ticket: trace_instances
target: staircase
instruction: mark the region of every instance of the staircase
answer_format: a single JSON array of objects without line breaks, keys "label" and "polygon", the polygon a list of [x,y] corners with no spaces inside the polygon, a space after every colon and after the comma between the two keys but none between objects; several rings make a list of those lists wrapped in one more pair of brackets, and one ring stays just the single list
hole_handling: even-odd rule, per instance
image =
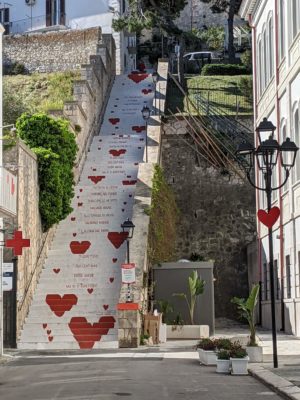
[{"label": "staircase", "polygon": [[146,133],[141,111],[142,107],[153,101],[152,76],[147,74],[131,74],[117,76],[114,83],[99,136],[94,137],[78,184],[75,189],[75,195],[72,203],[73,213],[60,223],[39,280],[35,294],[18,343],[18,349],[36,349],[51,350],[111,348],[118,346],[118,327],[116,315],[116,306],[118,302],[121,284],[121,265],[126,259],[126,238],[120,226],[127,218],[131,218],[139,163],[143,160]]}]

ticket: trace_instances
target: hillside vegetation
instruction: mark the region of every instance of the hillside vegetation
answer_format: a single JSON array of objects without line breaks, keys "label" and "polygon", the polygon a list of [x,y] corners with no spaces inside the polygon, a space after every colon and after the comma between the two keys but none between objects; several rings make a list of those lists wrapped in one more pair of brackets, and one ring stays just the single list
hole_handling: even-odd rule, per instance
[{"label": "hillside vegetation", "polygon": [[36,73],[28,75],[4,76],[3,80],[4,98],[4,111],[3,109],[4,124],[8,124],[15,123],[18,117],[24,112],[34,113],[41,112],[47,113],[50,110],[61,110],[65,101],[73,100],[73,81],[80,78],[80,71],[67,71],[69,72],[47,73],[40,74]]}]

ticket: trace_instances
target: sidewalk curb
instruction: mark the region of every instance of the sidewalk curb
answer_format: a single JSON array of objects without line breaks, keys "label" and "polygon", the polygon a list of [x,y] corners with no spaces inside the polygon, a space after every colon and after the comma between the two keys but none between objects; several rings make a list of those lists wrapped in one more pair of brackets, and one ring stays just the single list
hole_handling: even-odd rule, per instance
[{"label": "sidewalk curb", "polygon": [[289,381],[287,379],[283,378],[258,364],[254,364],[247,369],[251,375],[255,378],[263,383],[269,387],[274,391],[286,399],[291,400],[300,400],[300,388]]}]

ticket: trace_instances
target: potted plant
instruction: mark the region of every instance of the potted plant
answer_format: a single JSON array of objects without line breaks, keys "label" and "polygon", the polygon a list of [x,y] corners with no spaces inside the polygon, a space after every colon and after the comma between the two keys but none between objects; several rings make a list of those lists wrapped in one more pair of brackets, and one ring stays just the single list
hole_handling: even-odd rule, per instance
[{"label": "potted plant", "polygon": [[174,328],[167,327],[167,334],[168,338],[177,339],[192,339],[209,336],[209,325],[194,325],[194,314],[196,303],[197,297],[201,295],[204,291],[205,281],[200,278],[196,269],[188,278],[189,296],[185,293],[175,293],[172,295],[185,299],[188,307],[190,319],[190,325],[185,325],[182,327],[180,335],[176,335]]},{"label": "potted plant", "polygon": [[168,314],[173,312],[173,306],[166,300],[162,300],[157,300],[156,303],[158,304],[160,312],[162,313],[162,323],[160,327],[159,334],[159,340],[161,343],[165,343],[167,340],[167,328],[166,319]]},{"label": "potted plant", "polygon": [[201,364],[208,365],[216,365],[216,340],[208,338],[204,338],[199,341],[199,342],[196,347],[198,351],[199,357],[199,361]]},{"label": "potted plant", "polygon": [[234,297],[231,301],[232,303],[236,304],[241,317],[247,320],[249,326],[250,332],[249,341],[247,345],[247,352],[249,356],[251,362],[262,362],[262,356],[263,354],[262,347],[258,345],[256,338],[256,333],[255,310],[258,300],[259,290],[260,288],[258,283],[252,287],[249,297],[246,299]]},{"label": "potted plant", "polygon": [[231,370],[231,374],[234,375],[248,375],[248,365],[249,357],[248,357],[246,349],[243,348],[239,342],[234,342],[230,351]]},{"label": "potted plant", "polygon": [[222,349],[218,351],[217,352],[217,358],[216,362],[217,366],[216,372],[219,373],[224,373],[228,374],[230,371],[230,364],[231,366],[230,357],[230,351],[228,350]]}]

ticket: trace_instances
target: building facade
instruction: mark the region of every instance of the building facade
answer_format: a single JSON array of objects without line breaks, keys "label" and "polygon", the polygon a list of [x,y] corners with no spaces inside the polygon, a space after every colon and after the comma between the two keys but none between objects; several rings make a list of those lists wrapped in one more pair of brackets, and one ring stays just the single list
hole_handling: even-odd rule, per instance
[{"label": "building facade", "polygon": [[[255,126],[259,124],[265,116],[270,121],[278,128],[275,132],[276,138],[280,144],[289,136],[300,148],[300,0],[243,0],[240,10],[241,17],[247,20],[252,27],[253,45],[253,58]],[[297,154],[296,162],[288,180],[284,187],[272,193],[273,206],[280,207],[280,217],[273,229],[275,295],[276,299],[276,316],[277,328],[300,337],[300,155]],[[263,326],[271,328],[269,263],[268,256],[268,236],[267,228],[258,221],[258,261],[254,275],[262,284],[261,318]],[[273,172],[273,186],[281,185],[284,178],[282,168],[278,165],[277,170]],[[257,201],[257,209],[267,209],[265,192],[259,192],[256,197]],[[262,179],[257,174],[257,180]]]},{"label": "building facade", "polygon": [[116,44],[116,54],[117,74],[129,70],[135,69],[136,64],[135,55],[133,51],[135,47],[135,37],[131,36],[126,36],[122,33],[113,32],[112,27],[112,20],[122,14],[126,8],[126,0],[86,0],[83,2],[71,0],[12,0],[8,3],[4,2],[0,2],[0,21],[6,29],[6,34],[20,34],[38,31],[67,28],[74,29],[84,29],[92,27],[100,26],[103,33],[113,33]]}]

